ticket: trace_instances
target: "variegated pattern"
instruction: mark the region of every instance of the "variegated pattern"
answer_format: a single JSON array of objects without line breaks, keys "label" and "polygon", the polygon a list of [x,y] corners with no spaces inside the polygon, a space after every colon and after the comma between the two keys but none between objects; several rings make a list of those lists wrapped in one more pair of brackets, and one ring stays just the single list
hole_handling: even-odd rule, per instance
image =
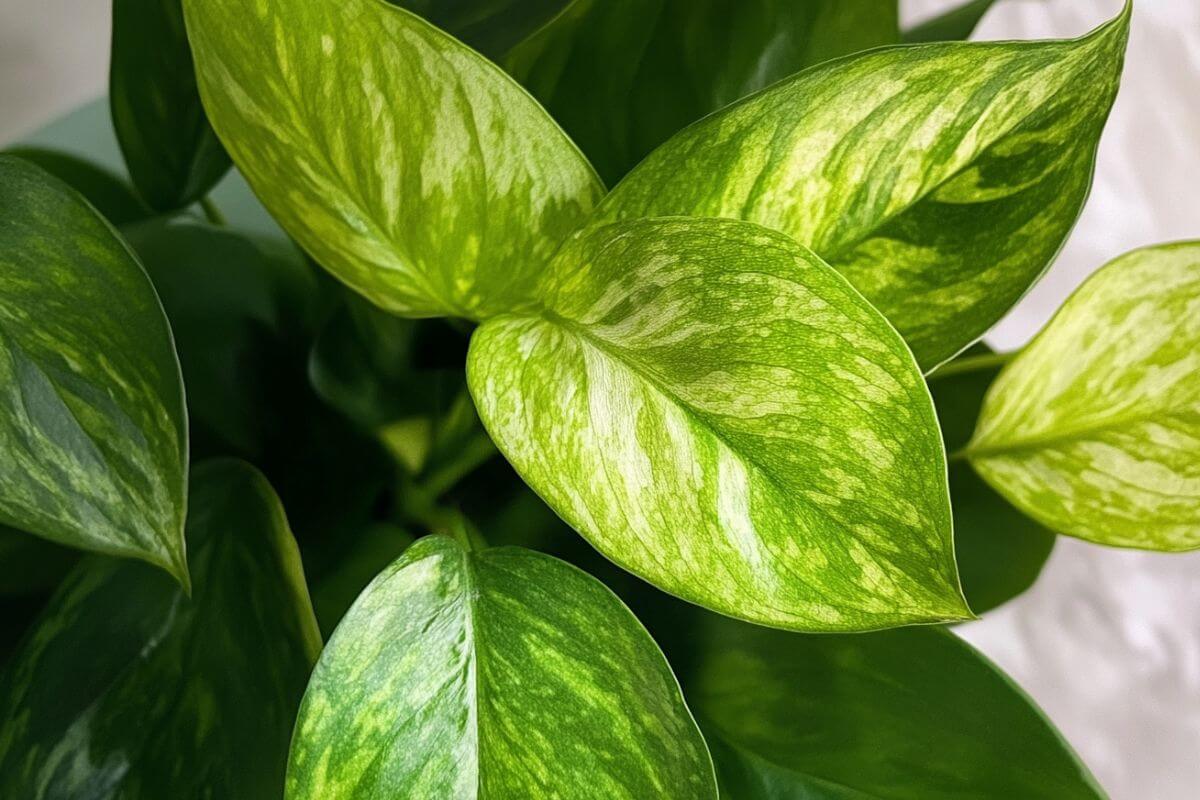
[{"label": "variegated pattern", "polygon": [[1002,372],[988,393],[975,434],[966,451],[974,467],[988,482],[1022,510],[1057,531],[1103,544],[1172,551],[1200,548],[1200,241],[1153,247],[1132,252],[1106,265],[1081,286],[1031,344]]},{"label": "variegated pattern", "polygon": [[625,606],[595,578],[549,556],[513,547],[470,552],[444,536],[430,536],[417,542],[365,590],[335,632],[313,675],[298,718],[287,779],[287,800],[376,800],[382,798],[570,798],[574,800],[638,800],[661,798],[717,800],[708,752],[661,652]]},{"label": "variegated pattern", "polygon": [[0,521],[70,546],[144,559],[187,581],[183,528],[186,500],[187,427],[182,381],[168,323],[152,285],[134,255],[103,218],[76,193],[32,164],[11,156],[0,156]]},{"label": "variegated pattern", "polygon": [[1038,278],[1058,250],[1079,213],[1089,188],[1097,143],[1118,86],[1129,22],[1128,12],[1077,41],[931,45],[877,50],[815,67],[694,124],[652,153],[606,199],[599,213],[607,220],[678,214],[746,219],[783,231],[810,248],[845,276],[899,329],[927,371],[952,356],[988,329]]},{"label": "variegated pattern", "polygon": [[277,498],[261,474],[242,462],[223,460],[199,464],[192,477],[188,538],[195,588],[190,598],[164,574],[141,563],[93,557],[69,576],[0,678],[0,797],[24,800],[161,800],[165,798],[247,800],[280,797],[292,727],[308,676],[321,646],[301,567],[299,553]]},{"label": "variegated pattern", "polygon": [[407,316],[458,316],[477,319],[528,305],[531,286],[560,241],[580,224],[604,190],[585,159],[539,105],[496,66],[410,12],[372,0],[185,0],[185,13],[204,103],[213,125],[242,173],[276,220],[326,269],[380,306]]},{"label": "variegated pattern", "polygon": [[736,617],[775,626],[808,630],[858,630],[967,617],[954,566],[944,452],[928,391],[909,350],[888,323],[836,272],[782,234],[746,222],[675,218],[624,222],[583,233],[564,246],[546,273],[541,314],[500,316],[476,330],[468,358],[468,381],[486,428],[520,474],[548,503],[610,559],[670,593]]}]

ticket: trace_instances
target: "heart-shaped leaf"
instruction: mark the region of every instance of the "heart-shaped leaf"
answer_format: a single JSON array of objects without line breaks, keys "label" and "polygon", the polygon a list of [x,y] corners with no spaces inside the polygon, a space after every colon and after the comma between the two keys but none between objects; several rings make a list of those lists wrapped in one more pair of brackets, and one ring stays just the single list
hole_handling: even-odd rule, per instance
[{"label": "heart-shaped leaf", "polygon": [[640,800],[653,797],[716,799],[711,761],[666,661],[653,641],[624,605],[598,581],[556,559],[517,547],[468,552],[445,536],[431,536],[417,542],[366,589],[338,627],[315,670],[299,714],[288,773],[287,800],[355,800],[382,797],[548,797]]},{"label": "heart-shaped leaf", "polygon": [[462,44],[411,13],[373,0],[184,0],[204,103],[215,127],[242,173],[280,224],[329,271],[380,306],[401,315],[481,318],[530,305],[531,287],[561,240],[578,226],[603,191],[590,166],[558,126],[509,76]]},{"label": "heart-shaped leaf", "polygon": [[845,54],[898,42],[897,3],[893,0],[743,0],[736,2],[697,2],[693,0],[574,0],[558,16],[503,57],[501,63],[544,104],[593,161],[606,181],[615,182],[655,147],[688,124],[721,107],[808,66]]},{"label": "heart-shaped leaf", "polygon": [[1200,241],[1137,250],[1106,265],[1079,288],[1038,336],[1004,369],[987,395],[975,435],[965,451],[973,466],[987,482],[1026,513],[1056,531],[1102,544],[1172,551],[1200,548]]},{"label": "heart-shaped leaf", "polygon": [[243,462],[215,461],[196,467],[192,481],[188,537],[195,589],[191,599],[159,572],[139,563],[95,558],[82,563],[62,587],[0,680],[0,796],[33,800],[156,800],[163,798],[218,798],[252,800],[280,796],[293,720],[320,643],[296,548],[278,501],[262,476]]},{"label": "heart-shaped leaf", "polygon": [[160,212],[182,208],[204,197],[228,170],[231,162],[208,122],[197,89],[191,54],[185,31],[181,0],[113,0],[112,36],[109,93],[114,128],[133,182],[146,202]]},{"label": "heart-shaped leaf", "polygon": [[182,381],[170,330],[154,289],[135,257],[109,225],[80,196],[40,169],[11,155],[0,160],[0,521],[70,546],[144,559],[165,568],[187,584],[183,534],[188,443]]},{"label": "heart-shaped leaf", "polygon": [[991,327],[1040,276],[1073,226],[1089,189],[1097,143],[1118,86],[1129,23],[1128,11],[1083,39],[1053,42],[961,43],[882,49],[815,67],[711,116],[682,131],[648,157],[607,197],[599,213],[603,219],[683,215],[747,219],[787,233],[845,275],[901,332],[926,371],[957,353]]},{"label": "heart-shaped leaf", "polygon": [[541,314],[501,316],[476,330],[468,358],[468,382],[486,428],[520,474],[550,505],[610,559],[666,591],[729,615],[775,626],[814,630],[857,630],[968,616],[955,573],[942,442],[925,382],[902,339],[839,274],[784,235],[739,221],[676,218],[624,222],[589,231],[568,242],[546,271]]}]

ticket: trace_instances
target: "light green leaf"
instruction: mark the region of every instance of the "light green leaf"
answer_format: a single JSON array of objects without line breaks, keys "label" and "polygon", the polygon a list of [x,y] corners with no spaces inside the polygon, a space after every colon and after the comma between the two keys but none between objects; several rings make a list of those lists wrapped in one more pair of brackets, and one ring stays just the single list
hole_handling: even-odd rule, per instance
[{"label": "light green leaf", "polygon": [[739,0],[735,2],[697,2],[693,0],[575,0],[550,23],[509,52],[501,61],[550,111],[589,156],[606,181],[615,182],[650,151],[686,125],[746,95],[813,64],[841,55],[899,41],[896,0]]},{"label": "light green leaf", "polygon": [[184,0],[188,29],[196,57],[201,93],[216,130],[257,195],[285,229],[328,270],[386,310],[409,316],[459,316],[477,319],[529,306],[533,284],[560,241],[578,226],[603,191],[588,163],[547,114],[502,70],[411,13],[374,0]]},{"label": "light green leaf", "polygon": [[961,5],[934,17],[904,32],[903,38],[906,43],[922,43],[943,41],[964,40],[968,39],[984,16],[997,0],[970,0]]},{"label": "light green leaf", "polygon": [[[954,522],[955,554],[964,593],[972,610],[979,614],[998,606],[1028,589],[1038,577],[1055,543],[1055,535],[1019,511],[983,482],[965,461],[957,460],[949,464],[950,491]],[[973,433],[986,392],[1000,371],[1002,360],[983,345],[978,344],[928,377],[929,386],[934,399],[947,450],[953,452],[965,446]]]},{"label": "light green leaf", "polygon": [[990,662],[952,634],[937,628],[904,629],[863,635],[808,636],[773,631],[707,615],[692,637],[691,667],[681,674],[685,691],[711,747],[723,796],[732,800],[865,800],[958,800],[962,798],[1021,798],[1025,800],[1094,800],[1105,796],[1066,743],[1028,697]]},{"label": "light green leaf", "polygon": [[1128,11],[1083,39],[1073,41],[949,44],[883,49],[817,66],[689,127],[651,154],[606,199],[599,213],[603,220],[677,214],[747,219],[788,233],[846,276],[901,332],[926,371],[955,354],[987,330],[1032,285],[1056,253],[1078,215],[1089,188],[1097,143],[1117,88],[1128,30]]},{"label": "light green leaf", "polygon": [[280,796],[294,716],[320,644],[296,548],[279,502],[261,475],[242,462],[216,460],[193,470],[188,539],[196,589],[191,599],[159,572],[134,562],[94,558],[81,564],[60,590],[0,680],[0,796],[28,800],[157,800],[164,798],[212,798],[254,800]]},{"label": "light green leaf", "polygon": [[230,161],[207,120],[198,94],[192,60],[184,26],[181,0],[113,0],[112,36],[109,93],[114,128],[134,184],[147,203],[161,212],[182,208],[205,196],[229,169]]},{"label": "light green leaf", "polygon": [[515,547],[469,552],[444,536],[419,540],[364,591],[337,629],[314,672],[297,721],[287,780],[287,800],[474,797],[497,798],[551,797],[643,800],[658,797],[716,799],[710,759],[663,655],[628,609],[598,581],[556,559]]},{"label": "light green leaf", "polygon": [[1040,334],[1003,371],[988,394],[975,435],[965,453],[984,479],[1021,510],[1058,532],[1107,545],[1174,551],[1200,548],[1200,325],[1200,241],[1139,249],[1104,266],[1077,290]]},{"label": "light green leaf", "polygon": [[671,593],[738,618],[775,626],[813,630],[857,630],[966,617],[953,562],[944,454],[927,388],[907,348],[887,322],[832,269],[782,234],[738,221],[675,218],[624,222],[583,233],[569,241],[547,270],[541,315],[498,317],[476,330],[468,358],[468,381],[486,429],[523,478],[561,515],[611,560]]},{"label": "light green leaf", "polygon": [[165,568],[187,585],[183,535],[187,449],[186,417],[180,371],[167,321],[152,285],[134,256],[112,229],[81,197],[40,169],[14,156],[0,156],[0,522],[74,547],[140,558]]},{"label": "light green leaf", "polygon": [[416,13],[495,61],[512,47],[551,20],[569,4],[571,0],[386,0],[391,3]]}]

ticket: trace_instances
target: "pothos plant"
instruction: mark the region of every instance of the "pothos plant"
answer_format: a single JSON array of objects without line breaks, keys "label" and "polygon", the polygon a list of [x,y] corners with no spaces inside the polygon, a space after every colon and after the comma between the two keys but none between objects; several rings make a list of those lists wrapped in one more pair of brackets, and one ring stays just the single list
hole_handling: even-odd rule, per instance
[{"label": "pothos plant", "polygon": [[[1068,235],[1088,193],[1098,140],[1119,83],[1131,10],[1072,41],[959,43],[989,2],[975,2],[902,36],[894,1],[529,0],[525,2],[296,0],[115,0],[110,98],[112,118],[133,185],[70,155],[27,146],[0,158],[0,514],[7,659],[0,685],[0,796],[16,798],[836,798],[1095,798],[1103,793],[1047,720],[1013,683],[945,627],[1006,602],[1034,581],[1058,533],[1112,546],[1185,551],[1200,543],[1200,242],[1148,247],[1103,266],[1020,353],[993,354],[975,343],[1039,279]],[[208,196],[232,163],[287,236],[250,235]]]}]

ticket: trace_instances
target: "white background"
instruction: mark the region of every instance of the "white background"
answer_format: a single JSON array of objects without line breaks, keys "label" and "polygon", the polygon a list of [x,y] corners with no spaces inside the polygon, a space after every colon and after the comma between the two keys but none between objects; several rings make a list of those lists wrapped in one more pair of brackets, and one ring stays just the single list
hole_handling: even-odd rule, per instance
[{"label": "white background", "polygon": [[[1200,796],[1200,555],[1162,555],[1105,549],[1061,537],[1041,579],[1028,594],[959,631],[1007,670],[1045,708],[1115,800],[1194,800]],[[1015,347],[1032,335],[1076,285],[1105,261],[1139,245],[1200,236],[1200,0],[1138,0],[1123,87],[1103,142],[1092,197],[1069,243],[1047,277],[988,338],[1002,348]],[[11,141],[105,91],[110,4],[101,0],[0,0],[0,143]],[[1000,0],[983,22],[975,39],[1059,37],[1079,35],[1117,12],[1121,0]],[[905,22],[915,21],[961,0],[903,0]]]}]

